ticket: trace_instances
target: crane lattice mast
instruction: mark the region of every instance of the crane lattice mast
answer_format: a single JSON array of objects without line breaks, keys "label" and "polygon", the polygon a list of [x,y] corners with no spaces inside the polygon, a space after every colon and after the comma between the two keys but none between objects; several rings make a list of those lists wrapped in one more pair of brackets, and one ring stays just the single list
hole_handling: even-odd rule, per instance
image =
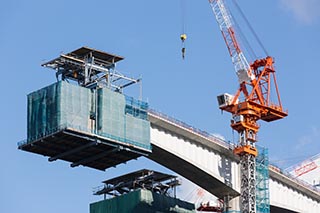
[{"label": "crane lattice mast", "polygon": [[[221,31],[226,44],[239,81],[239,88],[235,95],[225,94],[218,96],[219,108],[232,114],[231,128],[238,132],[239,136],[238,144],[233,152],[240,157],[241,185],[240,207],[242,213],[256,213],[256,179],[255,175],[256,171],[255,159],[258,154],[255,144],[257,141],[257,134],[259,129],[258,120],[263,120],[269,122],[281,119],[287,116],[287,112],[283,110],[276,81],[275,70],[273,64],[274,62],[272,57],[268,56],[266,58],[258,59],[251,63],[248,62],[239,45],[233,25],[232,17],[223,0],[209,0],[212,9]],[[275,103],[271,99],[271,90],[274,89],[277,97]],[[243,100],[239,101],[240,95],[244,95]]]}]

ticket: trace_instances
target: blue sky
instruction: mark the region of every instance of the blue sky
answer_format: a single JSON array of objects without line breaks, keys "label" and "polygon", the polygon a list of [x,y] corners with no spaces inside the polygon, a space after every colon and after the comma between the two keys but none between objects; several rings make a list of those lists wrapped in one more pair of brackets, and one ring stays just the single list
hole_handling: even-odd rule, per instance
[{"label": "blue sky", "polygon": [[[88,212],[88,204],[99,199],[91,195],[91,188],[100,184],[102,180],[130,171],[142,168],[166,170],[143,158],[104,172],[82,167],[71,169],[68,163],[60,161],[49,163],[45,157],[24,152],[17,150],[16,142],[26,138],[26,95],[55,81],[54,72],[40,67],[41,63],[57,56],[62,52],[67,52],[83,46],[87,46],[124,56],[125,60],[119,63],[117,68],[125,74],[143,77],[143,96],[153,108],[177,118],[206,131],[222,135],[228,140],[232,140],[232,132],[229,126],[230,115],[225,112],[222,116],[216,102],[216,95],[226,92],[233,93],[237,90],[237,80],[226,48],[208,2],[186,0],[185,23],[188,36],[186,44],[186,59],[182,61],[180,52],[181,44],[179,36],[182,32],[180,0],[154,1],[143,0],[133,1],[68,1],[13,0],[2,2],[0,10],[0,26],[1,96],[0,112],[1,116],[2,149],[0,157],[1,174],[0,179],[0,212],[14,213],[19,212],[76,212],[83,213]],[[276,59],[277,78],[283,104],[289,111],[289,115],[286,119],[272,123],[262,123],[259,135],[259,144],[268,147],[271,160],[285,167],[320,152],[319,96],[320,86],[320,73],[316,64],[320,61],[319,44],[320,31],[319,0],[285,0],[253,1],[237,0],[239,4],[271,55]]]}]

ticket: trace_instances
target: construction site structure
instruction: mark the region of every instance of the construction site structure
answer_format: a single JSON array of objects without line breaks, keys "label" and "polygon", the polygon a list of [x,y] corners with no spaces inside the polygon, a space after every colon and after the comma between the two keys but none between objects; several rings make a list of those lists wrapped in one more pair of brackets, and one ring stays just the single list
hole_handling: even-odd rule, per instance
[{"label": "construction site structure", "polygon": [[189,203],[176,198],[176,187],[181,184],[176,176],[146,169],[141,170],[137,171],[107,180],[102,182],[104,185],[99,187],[94,190],[94,195],[104,195],[104,200],[90,204],[90,213],[125,213],[130,212],[134,213],[149,212],[151,213],[156,212],[179,213],[196,213],[194,204]]},{"label": "construction site structure", "polygon": [[150,124],[147,113],[149,104],[123,94],[123,89],[133,84],[141,82],[141,79],[134,79],[123,75],[115,69],[116,62],[123,61],[123,57],[86,47],[82,47],[67,54],[62,54],[57,58],[43,64],[42,66],[50,68],[55,71],[57,82],[29,94],[28,98],[27,139],[18,144],[19,149],[30,152],[48,156],[50,162],[60,159],[71,162],[71,168],[81,165],[100,170],[104,170],[125,162],[151,153],[150,136]]},{"label": "construction site structure", "polygon": [[78,49],[66,54],[61,53],[59,57],[47,62],[42,64],[42,66],[52,69],[56,71],[56,76],[57,80],[61,80],[72,81],[80,86],[88,88],[98,88],[107,87],[115,91],[123,93],[123,89],[133,84],[141,82],[142,78],[135,79],[124,75],[119,72],[116,68],[116,63],[124,59],[124,57],[87,47],[82,47]]},{"label": "construction site structure", "polygon": [[316,188],[320,189],[320,175],[319,177],[320,169],[320,153],[318,154],[313,156],[309,158],[286,169],[285,171],[289,173],[289,174],[293,176],[293,178],[301,180],[301,181],[305,181],[306,183],[311,185]]},{"label": "construction site structure", "polygon": [[[256,163],[255,158],[259,155],[255,144],[257,141],[257,134],[259,129],[258,120],[269,122],[275,121],[283,118],[287,116],[287,112],[283,110],[277,85],[273,58],[269,56],[255,60],[251,63],[248,62],[239,44],[234,27],[234,22],[230,12],[226,5],[224,0],[209,0],[212,9],[221,31],[237,75],[238,76],[239,88],[235,95],[231,95],[226,93],[217,97],[220,109],[232,114],[232,118],[231,125],[232,129],[238,132],[239,136],[238,146],[234,149],[234,153],[240,157],[241,179],[241,188],[240,203],[241,213],[256,213]],[[272,89],[276,95],[276,100],[272,100],[271,93]]]},{"label": "construction site structure", "polygon": [[201,202],[199,208],[198,206],[197,211],[206,212],[223,212],[223,202],[215,201],[207,201],[205,202]]},{"label": "construction site structure", "polygon": [[[269,182],[269,160],[268,149],[257,145],[256,147],[259,153],[255,160],[256,170],[255,168],[256,174],[256,213],[270,213],[270,205]],[[228,198],[222,199],[218,198],[214,200],[207,200],[199,199],[203,201],[197,207],[197,211],[204,212],[211,212],[236,213],[240,213],[240,212],[231,208],[227,202],[229,201]]]},{"label": "construction site structure", "polygon": [[108,196],[114,197],[122,195],[138,189],[146,189],[157,193],[176,198],[176,187],[181,185],[181,181],[179,180],[177,176],[167,174],[147,169],[143,169],[133,172],[114,178],[104,181],[102,186],[98,187],[94,190],[94,195],[104,195],[104,200]]}]

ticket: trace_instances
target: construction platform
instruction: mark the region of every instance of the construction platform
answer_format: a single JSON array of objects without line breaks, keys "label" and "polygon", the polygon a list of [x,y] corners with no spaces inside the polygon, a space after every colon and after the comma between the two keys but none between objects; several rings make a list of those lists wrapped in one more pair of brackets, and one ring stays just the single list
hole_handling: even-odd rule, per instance
[{"label": "construction platform", "polygon": [[141,81],[121,75],[115,68],[115,63],[122,60],[122,57],[86,47],[82,47],[48,62],[42,65],[56,71],[57,82],[28,94],[27,139],[17,144],[18,148],[22,150],[43,155],[49,157],[49,161],[54,161],[59,159],[71,162],[71,168],[81,165],[102,170],[151,153],[150,134],[150,123],[147,116],[148,104],[123,94],[123,88]]},{"label": "construction platform", "polygon": [[177,176],[172,175],[146,169],[141,170],[137,171],[117,177],[104,181],[103,182],[103,186],[99,187],[94,191],[94,195],[102,195],[106,198],[107,195],[114,197],[115,196],[120,196],[139,189],[146,189],[150,191],[165,195],[170,196],[169,190],[173,191],[173,197],[176,197],[176,187],[181,185],[181,181],[179,181]]},{"label": "construction platform", "polygon": [[71,162],[71,167],[81,166],[80,165],[100,170],[104,170],[106,169],[139,157],[148,155],[151,151],[148,149],[143,149],[139,147],[131,146],[126,143],[122,143],[118,141],[109,139],[92,134],[82,132],[69,128],[62,128],[49,135],[28,143],[26,139],[18,144],[18,148],[24,151],[38,154],[49,157],[48,161],[62,160]]},{"label": "construction platform", "polygon": [[196,213],[194,204],[181,200],[176,198],[176,187],[181,184],[176,176],[155,171],[146,169],[141,170],[137,171],[107,180],[103,182],[103,186],[97,188],[93,195],[104,195],[104,200],[90,204],[90,213],[126,213],[130,212],[135,213],[152,213],[156,212],[161,213]]}]

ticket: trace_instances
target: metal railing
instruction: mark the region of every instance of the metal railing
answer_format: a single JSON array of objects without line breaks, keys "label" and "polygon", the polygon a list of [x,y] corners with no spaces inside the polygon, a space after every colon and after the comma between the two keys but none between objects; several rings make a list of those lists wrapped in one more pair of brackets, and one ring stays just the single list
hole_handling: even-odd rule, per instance
[{"label": "metal railing", "polygon": [[205,138],[224,147],[228,149],[233,149],[235,146],[235,144],[233,144],[222,139],[218,137],[213,134],[209,133],[198,128],[192,126],[182,121],[165,114],[161,112],[157,111],[153,109],[149,109],[148,112],[150,114],[159,118],[166,120],[166,121],[178,126],[189,131],[190,131],[195,134]]},{"label": "metal railing", "polygon": [[311,184],[296,177],[283,169],[282,169],[275,165],[271,163],[270,165],[269,163],[269,169],[273,171],[277,172],[287,177],[296,183],[315,192],[320,194],[320,189],[315,186],[314,186]]},{"label": "metal railing", "polygon": [[[153,109],[148,109],[148,113],[154,116],[158,117],[176,125],[182,128],[192,132],[205,138],[226,148],[229,149],[233,150],[235,146],[235,144],[226,141],[219,138],[214,135],[207,132],[194,127],[184,122],[165,114],[161,112],[157,111]],[[270,169],[279,173],[287,177],[297,183],[309,189],[318,193],[320,193],[320,189],[302,180],[295,177],[289,173],[271,163],[269,163],[269,169]]]},{"label": "metal railing", "polygon": [[[86,133],[91,133],[89,134],[93,133],[87,129],[82,128],[82,126],[79,126],[71,124],[64,124],[53,128],[48,131],[42,132],[39,134],[31,136],[33,137],[28,137],[28,139],[25,139],[17,143],[18,147],[25,146],[23,145],[31,144],[32,142],[41,140],[41,139],[57,133],[67,129],[70,128],[82,131]],[[151,150],[151,145],[149,144],[145,144],[126,138],[115,136],[111,134],[99,132],[97,135],[117,141],[125,143],[129,145],[132,145]]]},{"label": "metal railing", "polygon": [[46,131],[36,135],[31,136],[33,137],[28,137],[28,139],[23,139],[25,140],[20,141],[17,143],[18,147],[20,147],[31,143],[35,141],[36,140],[41,140],[41,138],[47,137],[51,135],[55,134],[61,131],[66,129],[67,127],[67,126],[65,123],[64,125],[60,125],[56,127],[51,129],[50,131]]}]

